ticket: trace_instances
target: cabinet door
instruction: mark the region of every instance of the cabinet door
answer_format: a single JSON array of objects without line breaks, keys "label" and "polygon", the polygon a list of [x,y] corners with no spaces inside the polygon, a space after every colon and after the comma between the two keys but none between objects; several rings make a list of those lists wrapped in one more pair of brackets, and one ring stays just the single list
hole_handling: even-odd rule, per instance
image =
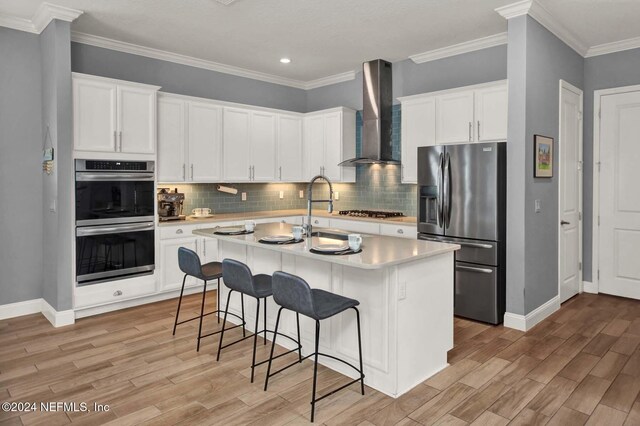
[{"label": "cabinet door", "polygon": [[401,121],[402,121],[401,142],[402,183],[417,183],[417,149],[418,147],[435,145],[435,98],[428,98],[401,104],[402,108]]},{"label": "cabinet door", "polygon": [[129,153],[152,154],[155,152],[156,140],[156,91],[138,87],[118,85],[118,109],[119,152]]},{"label": "cabinet door", "polygon": [[161,96],[158,100],[158,168],[157,173],[159,182],[184,182],[186,177],[185,160],[185,144],[186,140],[185,125],[186,105],[184,101]]},{"label": "cabinet door", "polygon": [[117,127],[116,106],[117,91],[115,84],[73,77],[73,108],[74,130],[74,150],[109,152],[114,152],[116,148]]},{"label": "cabinet door", "polygon": [[508,103],[508,94],[507,83],[496,86],[475,91],[476,136],[476,140],[481,142],[494,141],[506,141],[507,137]]},{"label": "cabinet door", "polygon": [[187,171],[189,180],[195,182],[204,182],[219,181],[221,177],[222,120],[222,107],[206,103],[188,102],[188,150],[189,154]]},{"label": "cabinet door", "polygon": [[309,180],[316,175],[321,173],[321,169],[324,165],[324,117],[321,115],[306,118],[304,122],[304,143],[306,162],[305,169],[306,180]]},{"label": "cabinet door", "polygon": [[[181,246],[192,250],[197,251],[196,243],[197,237],[188,237],[179,239],[163,240],[160,241],[161,260],[161,285],[163,290],[180,289],[184,275],[180,269],[178,263],[178,250]],[[187,285],[194,285],[198,282],[192,277],[187,277]]]},{"label": "cabinet door", "polygon": [[464,91],[438,96],[436,100],[436,141],[439,144],[456,143],[467,143],[473,141],[474,101],[474,95],[473,91]]},{"label": "cabinet door", "polygon": [[302,117],[281,115],[278,117],[278,180],[288,182],[299,182],[303,180],[303,151],[302,128]]},{"label": "cabinet door", "polygon": [[343,133],[342,120],[342,113],[338,112],[325,115],[324,129],[325,135],[324,158],[324,174],[330,179],[337,182],[341,181],[342,177],[341,172],[341,167],[337,165],[342,161],[342,137]]},{"label": "cabinet door", "polygon": [[214,238],[204,237],[200,237],[198,244],[200,251],[201,262],[204,264],[205,263],[216,261],[220,261],[218,254],[218,240]]},{"label": "cabinet door", "polygon": [[276,150],[277,146],[276,133],[276,114],[264,112],[251,112],[251,132],[250,136],[251,144],[249,152],[251,156],[252,176],[252,180],[257,181],[264,181],[271,182],[276,180],[276,164],[277,154]]},{"label": "cabinet door", "polygon": [[250,180],[250,155],[249,151],[250,147],[250,111],[241,109],[229,108],[224,108],[223,143],[223,180],[230,182],[244,182]]}]

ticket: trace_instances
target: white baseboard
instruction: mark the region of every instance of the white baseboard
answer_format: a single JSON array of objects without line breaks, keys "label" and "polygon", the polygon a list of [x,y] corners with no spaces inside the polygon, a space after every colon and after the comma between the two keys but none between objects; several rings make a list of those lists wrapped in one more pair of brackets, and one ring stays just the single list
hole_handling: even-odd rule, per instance
[{"label": "white baseboard", "polygon": [[3,305],[0,305],[0,320],[38,313],[42,313],[50,322],[55,327],[60,327],[73,324],[75,321],[75,314],[73,310],[57,311],[47,302],[42,298],[27,301]]},{"label": "white baseboard", "polygon": [[49,321],[54,327],[60,327],[75,324],[75,313],[73,309],[62,311],[56,311],[46,300],[42,299],[42,308],[41,312]]},{"label": "white baseboard", "polygon": [[583,291],[587,293],[597,294],[599,293],[598,288],[598,286],[592,282],[588,281],[583,281]]},{"label": "white baseboard", "polygon": [[526,315],[522,315],[506,312],[504,318],[504,326],[506,327],[524,331],[528,331],[560,308],[560,297],[557,295],[525,316]]},{"label": "white baseboard", "polygon": [[39,298],[36,299],[13,303],[2,305],[0,305],[0,320],[2,320],[31,314],[40,313],[42,309],[42,303],[43,299]]}]

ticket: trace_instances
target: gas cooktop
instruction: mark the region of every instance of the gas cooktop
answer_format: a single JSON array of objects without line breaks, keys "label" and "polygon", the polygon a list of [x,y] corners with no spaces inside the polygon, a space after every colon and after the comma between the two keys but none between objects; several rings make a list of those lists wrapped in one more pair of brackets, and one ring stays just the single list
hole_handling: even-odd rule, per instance
[{"label": "gas cooktop", "polygon": [[343,210],[339,211],[339,215],[349,216],[356,217],[360,217],[379,218],[383,219],[399,217],[403,217],[405,215],[401,212],[388,211],[366,210]]}]

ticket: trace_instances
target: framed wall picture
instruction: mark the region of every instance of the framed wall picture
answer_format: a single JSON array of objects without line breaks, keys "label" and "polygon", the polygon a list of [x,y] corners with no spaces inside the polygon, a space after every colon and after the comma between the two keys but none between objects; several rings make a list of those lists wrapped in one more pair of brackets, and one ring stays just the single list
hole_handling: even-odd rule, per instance
[{"label": "framed wall picture", "polygon": [[534,178],[553,178],[553,151],[554,139],[550,137],[539,135],[534,135]]}]

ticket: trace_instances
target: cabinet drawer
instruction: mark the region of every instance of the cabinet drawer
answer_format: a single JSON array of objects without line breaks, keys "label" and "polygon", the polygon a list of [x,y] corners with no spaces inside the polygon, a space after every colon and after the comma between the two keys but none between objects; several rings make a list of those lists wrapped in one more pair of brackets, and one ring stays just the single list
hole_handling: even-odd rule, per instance
[{"label": "cabinet drawer", "polygon": [[[182,225],[168,226],[166,225],[159,228],[160,230],[160,240],[172,239],[177,238],[182,238],[192,236],[192,232],[197,229],[203,226],[199,225]],[[211,228],[216,225],[211,224]]]},{"label": "cabinet drawer", "polygon": [[417,227],[415,226],[400,225],[392,224],[380,224],[380,234],[383,235],[392,236],[411,239],[417,239]]},{"label": "cabinet drawer", "polygon": [[75,295],[75,307],[77,308],[107,304],[155,293],[156,291],[156,279],[155,274],[147,276],[109,282],[94,284],[76,288]]},{"label": "cabinet drawer", "polygon": [[380,225],[376,223],[367,222],[361,221],[355,221],[336,219],[331,219],[331,227],[348,231],[358,232],[372,234],[380,234]]},{"label": "cabinet drawer", "polygon": [[[330,219],[326,218],[318,217],[312,217],[312,218],[311,222],[312,226],[323,227],[331,227]],[[307,218],[305,216],[302,222],[306,223]]]}]

